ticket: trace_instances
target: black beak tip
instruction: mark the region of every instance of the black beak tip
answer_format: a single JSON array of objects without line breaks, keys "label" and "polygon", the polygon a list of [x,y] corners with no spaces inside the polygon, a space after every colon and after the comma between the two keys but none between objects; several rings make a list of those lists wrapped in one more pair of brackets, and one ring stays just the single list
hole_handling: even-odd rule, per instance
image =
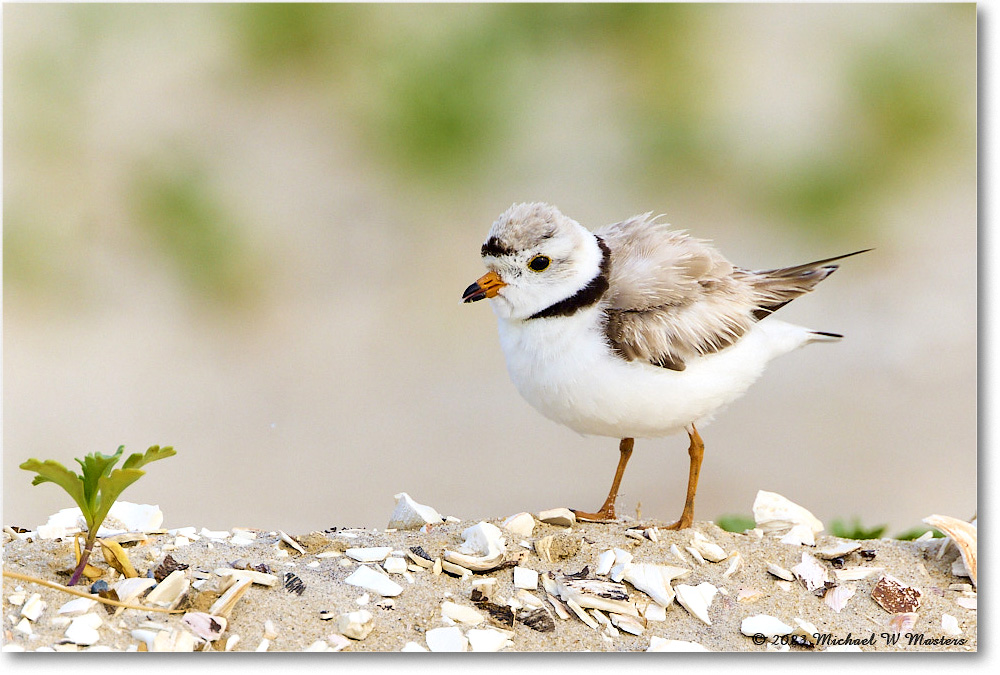
[{"label": "black beak tip", "polygon": [[485,291],[480,287],[478,283],[473,283],[463,292],[462,301],[465,303],[475,302],[484,299],[486,296]]}]

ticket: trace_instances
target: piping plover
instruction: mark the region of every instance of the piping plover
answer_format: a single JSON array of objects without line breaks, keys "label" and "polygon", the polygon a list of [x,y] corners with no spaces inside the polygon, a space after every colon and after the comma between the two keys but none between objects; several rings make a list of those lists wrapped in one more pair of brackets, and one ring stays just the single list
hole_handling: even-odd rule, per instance
[{"label": "piping plover", "polygon": [[620,438],[620,458],[608,497],[596,513],[576,511],[577,519],[602,521],[615,519],[614,503],[635,438],[659,437],[685,430],[689,436],[689,478],[682,516],[671,528],[690,528],[704,446],[695,425],[710,419],[717,410],[741,396],[761,374],[768,360],[811,342],[839,340],[839,334],[815,331],[770,318],[770,314],[811,289],[837,269],[835,261],[863,251],[793,267],[761,271],[739,269],[703,240],[694,239],[645,213],[591,232],[546,203],[514,204],[496,219],[480,252],[488,272],[464,291],[464,303],[491,298],[509,374],[520,394],[543,415],[583,434]]}]

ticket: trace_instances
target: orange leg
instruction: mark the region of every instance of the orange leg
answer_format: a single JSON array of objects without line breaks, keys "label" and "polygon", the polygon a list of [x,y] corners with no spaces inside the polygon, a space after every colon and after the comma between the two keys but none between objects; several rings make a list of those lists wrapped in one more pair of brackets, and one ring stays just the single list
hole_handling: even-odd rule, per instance
[{"label": "orange leg", "polygon": [[583,512],[578,510],[574,510],[575,515],[578,520],[589,521],[612,521],[616,518],[614,505],[616,500],[622,477],[633,450],[634,438],[623,438],[620,443],[620,458],[610,491],[601,509],[595,513]]},{"label": "orange leg", "polygon": [[693,423],[689,432],[690,443],[688,448],[690,463],[686,500],[680,519],[665,529],[679,530],[691,527],[694,520],[694,503],[704,451],[704,444]]}]

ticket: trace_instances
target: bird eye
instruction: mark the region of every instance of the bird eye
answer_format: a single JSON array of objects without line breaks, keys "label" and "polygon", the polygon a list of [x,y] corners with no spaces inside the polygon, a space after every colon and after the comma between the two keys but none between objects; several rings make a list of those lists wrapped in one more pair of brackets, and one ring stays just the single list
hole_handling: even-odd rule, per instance
[{"label": "bird eye", "polygon": [[549,257],[542,255],[536,255],[529,261],[528,266],[530,269],[536,272],[541,272],[548,268],[551,262]]}]

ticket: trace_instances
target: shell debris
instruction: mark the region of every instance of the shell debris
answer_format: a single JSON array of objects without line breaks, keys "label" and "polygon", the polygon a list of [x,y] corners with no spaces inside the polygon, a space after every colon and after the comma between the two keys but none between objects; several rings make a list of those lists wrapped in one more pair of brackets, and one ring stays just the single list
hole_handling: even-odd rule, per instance
[{"label": "shell debris", "polygon": [[361,609],[353,612],[343,613],[338,616],[336,625],[338,633],[348,638],[356,640],[363,640],[371,633],[374,628],[374,617],[370,611]]},{"label": "shell debris", "polygon": [[497,652],[509,647],[514,647],[514,642],[509,638],[513,637],[513,633],[490,628],[484,629],[478,629],[474,628],[467,631],[466,637],[473,652]]},{"label": "shell debris", "polygon": [[513,579],[514,587],[520,589],[535,590],[538,585],[539,575],[537,571],[527,568],[518,566],[513,568]]},{"label": "shell debris", "polygon": [[945,533],[958,547],[964,565],[974,585],[977,583],[977,534],[978,530],[975,524],[947,516],[937,515],[933,515],[923,518],[923,522]]},{"label": "shell debris", "polygon": [[479,625],[487,619],[484,615],[472,608],[448,601],[445,601],[441,607],[441,613],[443,617],[457,623],[472,625]]},{"label": "shell debris", "polygon": [[792,572],[776,564],[768,562],[767,565],[767,571],[772,575],[780,579],[788,581],[794,581],[795,577]]},{"label": "shell debris", "polygon": [[711,650],[696,642],[662,638],[658,636],[652,636],[650,639],[650,644],[646,651],[649,652],[709,652]]},{"label": "shell debris", "polygon": [[561,507],[538,512],[537,519],[541,522],[564,527],[570,527],[576,524],[576,518],[574,513],[569,509]]},{"label": "shell debris", "polygon": [[717,544],[698,531],[692,533],[691,545],[701,556],[704,559],[713,562],[720,562],[728,557],[724,550]]},{"label": "shell debris", "polygon": [[535,520],[533,516],[525,511],[511,516],[503,521],[501,528],[522,537],[530,537],[535,527]]},{"label": "shell debris", "polygon": [[418,503],[404,491],[395,495],[396,505],[387,525],[387,529],[412,530],[418,530],[428,525],[432,525],[444,522],[444,518],[437,510],[432,507]]},{"label": "shell debris", "polygon": [[711,625],[711,620],[707,613],[711,603],[718,591],[717,587],[706,581],[696,586],[679,584],[674,588],[677,602],[691,614],[707,625]]},{"label": "shell debris", "polygon": [[631,563],[626,566],[623,579],[634,587],[650,596],[654,601],[665,607],[669,606],[676,594],[670,584],[673,579],[680,578],[689,574],[690,570],[672,566],[647,563]]},{"label": "shell debris", "polygon": [[888,612],[894,614],[915,612],[920,606],[922,593],[919,589],[905,584],[891,575],[883,574],[873,588],[871,595],[872,599]]},{"label": "shell debris", "polygon": [[804,586],[807,591],[812,592],[821,589],[825,589],[830,581],[826,568],[819,563],[816,558],[808,553],[803,552],[801,562],[791,570]]},{"label": "shell debris", "polygon": [[428,649],[432,652],[463,652],[468,651],[469,642],[458,627],[441,627],[428,630],[425,634],[425,639]]},{"label": "shell debris", "polygon": [[856,592],[856,584],[850,583],[835,586],[827,592],[824,597],[824,601],[834,612],[839,613],[846,605],[850,598],[854,596]]},{"label": "shell debris", "polygon": [[[815,545],[814,535],[825,529],[822,522],[806,509],[776,493],[760,490],[757,494],[753,506],[753,514],[757,527],[765,533],[789,533],[795,529],[794,539],[803,544],[810,545]],[[790,538],[785,543],[792,543]]]},{"label": "shell debris", "polygon": [[386,559],[393,550],[391,547],[362,547],[360,548],[350,548],[344,551],[345,555],[356,561],[364,563],[369,563],[380,562]]},{"label": "shell debris", "polygon": [[571,579],[565,577],[557,582],[557,596],[571,608],[575,605],[580,608],[590,608],[637,617],[638,613],[635,603],[629,600],[628,592],[625,586],[619,583],[585,579]]},{"label": "shell debris", "polygon": [[345,579],[345,583],[365,589],[379,594],[385,597],[393,597],[399,595],[403,590],[401,586],[384,574],[376,571],[372,568],[365,565],[361,565],[349,576]]},{"label": "shell debris", "polygon": [[773,616],[762,614],[758,614],[753,616],[743,619],[741,623],[741,631],[744,635],[751,636],[759,634],[769,637],[781,636],[791,634],[795,629]]}]

